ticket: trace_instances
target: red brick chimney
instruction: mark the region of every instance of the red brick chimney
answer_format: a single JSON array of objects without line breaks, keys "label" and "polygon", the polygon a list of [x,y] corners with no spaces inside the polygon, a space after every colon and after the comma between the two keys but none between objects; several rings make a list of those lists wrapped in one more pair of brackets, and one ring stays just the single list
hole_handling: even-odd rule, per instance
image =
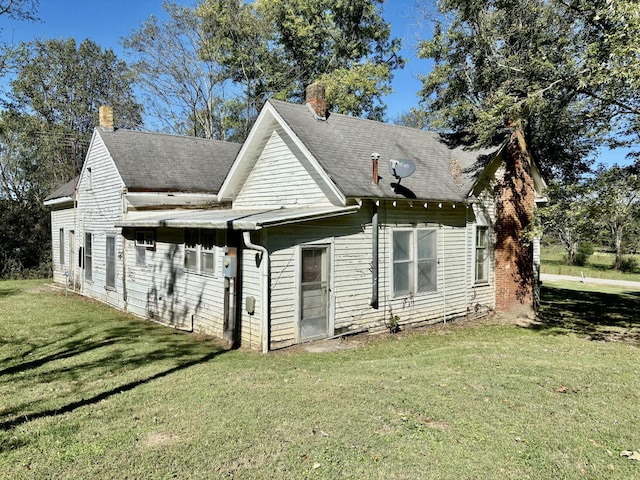
[{"label": "red brick chimney", "polygon": [[531,312],[533,308],[534,282],[534,271],[532,246],[525,237],[525,231],[534,219],[535,195],[531,170],[531,157],[521,132],[516,130],[512,135],[506,154],[506,168],[503,177],[496,187],[497,201],[496,236],[496,311]]},{"label": "red brick chimney", "polygon": [[313,111],[319,119],[326,119],[327,115],[327,109],[325,97],[325,86],[319,83],[315,82],[306,87],[305,94],[306,103]]}]

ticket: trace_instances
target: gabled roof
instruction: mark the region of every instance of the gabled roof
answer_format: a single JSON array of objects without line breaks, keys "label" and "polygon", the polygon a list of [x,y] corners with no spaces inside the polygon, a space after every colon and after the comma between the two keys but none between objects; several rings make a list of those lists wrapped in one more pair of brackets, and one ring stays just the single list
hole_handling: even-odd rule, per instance
[{"label": "gabled roof", "polygon": [[66,203],[71,203],[75,198],[75,193],[76,179],[74,179],[65,184],[47,196],[44,201],[44,204],[48,206],[57,204]]},{"label": "gabled roof", "polygon": [[[330,179],[346,197],[395,198],[407,197],[427,200],[464,201],[484,168],[498,152],[499,147],[488,149],[471,149],[459,144],[455,145],[437,133],[338,114],[330,114],[326,120],[318,119],[308,106],[289,103],[270,99],[266,105],[272,107],[273,114],[280,123],[284,122],[326,172]],[[414,174],[401,180],[399,188],[394,188],[398,180],[389,172],[388,163],[392,160],[410,159],[417,166]],[[372,183],[372,166],[371,155],[375,152],[379,154],[379,185]]]},{"label": "gabled roof", "polygon": [[186,192],[217,193],[241,146],[240,144],[192,137],[119,129],[111,130],[98,127],[96,131],[101,137],[111,156],[125,184],[129,191]]}]

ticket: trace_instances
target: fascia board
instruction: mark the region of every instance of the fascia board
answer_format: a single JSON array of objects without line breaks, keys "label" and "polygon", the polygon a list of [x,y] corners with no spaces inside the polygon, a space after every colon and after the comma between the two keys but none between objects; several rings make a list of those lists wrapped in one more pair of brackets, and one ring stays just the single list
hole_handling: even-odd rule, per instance
[{"label": "fascia board", "polygon": [[249,167],[244,165],[249,161],[245,159],[253,145],[259,138],[259,136],[266,128],[270,119],[268,118],[271,114],[268,107],[270,107],[269,103],[267,102],[260,113],[247,138],[238,153],[225,179],[222,184],[218,193],[218,202],[229,201],[233,200],[233,196],[234,188],[239,182],[242,177],[242,172]]}]

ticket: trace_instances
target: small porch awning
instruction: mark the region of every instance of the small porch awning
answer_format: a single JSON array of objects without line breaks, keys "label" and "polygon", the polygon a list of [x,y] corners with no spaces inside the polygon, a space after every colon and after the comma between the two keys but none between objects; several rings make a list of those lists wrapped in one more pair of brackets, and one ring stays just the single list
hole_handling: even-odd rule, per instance
[{"label": "small porch awning", "polygon": [[148,228],[199,228],[245,230],[257,230],[267,227],[277,226],[350,214],[359,210],[359,205],[343,207],[330,206],[320,207],[296,208],[281,208],[264,210],[210,209],[186,210],[170,210],[150,212],[133,212],[128,214],[126,218],[114,223],[119,227]]}]

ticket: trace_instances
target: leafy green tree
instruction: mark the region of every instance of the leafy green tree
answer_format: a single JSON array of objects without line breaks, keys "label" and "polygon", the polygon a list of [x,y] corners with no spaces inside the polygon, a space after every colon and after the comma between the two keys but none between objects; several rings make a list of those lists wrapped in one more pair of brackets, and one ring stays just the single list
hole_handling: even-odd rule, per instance
[{"label": "leafy green tree", "polygon": [[[18,21],[25,21],[34,22],[38,20],[37,11],[39,4],[39,0],[0,0],[0,17],[7,18]],[[22,45],[14,45],[4,40],[0,42],[0,77],[4,77],[9,72],[15,68],[15,60],[20,57],[23,52]],[[0,33],[2,28],[0,26]]]},{"label": "leafy green tree", "polygon": [[383,0],[256,0],[256,10],[271,26],[274,36],[274,42],[280,47],[283,60],[280,66],[285,68],[285,75],[288,81],[285,89],[277,94],[281,97],[294,100],[303,98],[305,87],[319,79],[327,86],[327,102],[337,112],[381,120],[385,109],[382,97],[391,91],[390,84],[393,70],[403,67],[404,61],[399,55],[400,39],[391,39],[389,23],[384,21],[382,14]]},{"label": "leafy green tree", "polygon": [[636,223],[640,218],[640,181],[635,168],[615,165],[608,168],[601,166],[597,171],[595,176],[590,181],[591,194],[587,204],[590,219],[596,225],[604,228],[609,233],[608,238],[615,251],[614,268],[620,269],[623,262],[623,247],[628,235],[633,232]]},{"label": "leafy green tree", "polygon": [[135,127],[141,124],[141,106],[136,103],[129,83],[130,77],[125,64],[119,60],[111,50],[104,50],[87,39],[77,47],[74,40],[38,40],[25,46],[25,56],[19,62],[15,77],[11,84],[11,108],[0,114],[0,231],[11,237],[3,238],[0,247],[0,276],[35,270],[50,254],[49,215],[42,203],[47,193],[71,179],[81,166],[94,127],[97,123],[99,105],[112,105],[117,113],[117,125],[123,127]]},{"label": "leafy green tree", "polygon": [[71,173],[69,168],[58,169],[54,162],[40,161],[40,151],[37,144],[40,122],[32,116],[11,112],[3,112],[0,116],[0,278],[20,276],[25,273],[38,271],[40,266],[46,265],[49,252],[50,239],[49,216],[42,203],[46,195],[55,184],[56,178],[65,182]]},{"label": "leafy green tree", "polygon": [[206,0],[199,10],[205,22],[209,54],[216,55],[220,62],[228,68],[230,77],[243,88],[247,112],[258,110],[268,96],[300,102],[307,86],[315,81],[322,81],[326,86],[326,99],[332,111],[377,119],[381,119],[385,108],[382,97],[390,91],[392,71],[403,66],[403,59],[398,55],[400,40],[390,38],[390,25],[382,19],[381,7],[383,0],[330,1],[326,0],[258,0],[254,3],[237,0]]},{"label": "leafy green tree", "polygon": [[198,6],[198,15],[202,18],[204,40],[199,53],[200,57],[207,61],[215,61],[224,67],[224,78],[229,79],[233,82],[230,95],[226,102],[226,123],[237,133],[234,139],[243,140],[247,136],[265,101],[270,95],[283,89],[287,78],[277,66],[281,64],[279,48],[271,41],[272,37],[271,26],[257,15],[253,4],[240,0],[206,0]]},{"label": "leafy green tree", "polygon": [[449,23],[436,23],[434,37],[421,43],[419,56],[435,60],[433,71],[422,77],[423,87],[420,93],[424,110],[430,119],[431,127],[438,130],[464,133],[470,141],[483,145],[493,144],[498,137],[517,129],[522,130],[527,146],[547,177],[575,178],[588,170],[587,156],[596,146],[595,134],[599,132],[598,127],[591,119],[592,107],[579,89],[583,78],[580,57],[584,44],[580,41],[579,22],[574,16],[560,15],[556,2],[544,0],[508,0],[500,3],[489,0],[444,0],[438,4]]},{"label": "leafy green tree", "polygon": [[433,39],[421,43],[420,56],[435,60],[435,69],[423,78],[422,102],[434,128],[463,132],[480,145],[491,143],[497,135],[519,126],[523,129],[528,147],[548,178],[555,176],[572,180],[588,170],[590,154],[607,138],[616,144],[611,134],[626,133],[625,142],[638,134],[640,71],[640,14],[635,1],[612,2],[608,0],[509,0],[498,2],[491,0],[443,0],[438,4],[446,21],[437,22]]},{"label": "leafy green tree", "polygon": [[83,135],[90,134],[97,122],[98,110],[101,105],[111,105],[114,109],[118,126],[124,128],[135,128],[142,124],[141,115],[142,107],[136,102],[131,86],[132,76],[125,62],[118,59],[112,49],[103,49],[94,42],[88,39],[77,45],[74,39],[64,40],[36,40],[30,44],[27,54],[21,61],[16,77],[11,84],[15,109],[31,111],[48,124],[63,125],[71,131]]},{"label": "leafy green tree", "polygon": [[587,201],[589,197],[589,189],[583,181],[579,181],[566,185],[554,180],[547,188],[547,195],[549,199],[549,204],[539,209],[540,216],[544,232],[559,242],[565,250],[567,264],[574,264],[580,244],[592,239],[593,229],[593,223],[589,214]]},{"label": "leafy green tree", "polygon": [[228,91],[232,88],[233,81],[215,54],[208,50],[214,46],[205,41],[203,22],[195,9],[167,1],[162,5],[169,19],[163,23],[154,16],[143,23],[141,27],[122,42],[126,54],[134,60],[130,65],[136,76],[134,81],[142,88],[147,114],[163,129],[173,133],[227,140],[235,136],[234,123],[227,120],[236,114],[234,98]]},{"label": "leafy green tree", "polygon": [[[559,14],[573,16],[578,27],[577,37],[581,48],[579,60],[580,69],[577,79],[577,90],[588,98],[592,109],[591,118],[596,119],[606,131],[611,133],[606,140],[611,147],[621,146],[638,147],[640,137],[640,11],[637,0],[556,0],[559,7]],[[636,149],[634,156],[638,157],[640,153]]]}]

